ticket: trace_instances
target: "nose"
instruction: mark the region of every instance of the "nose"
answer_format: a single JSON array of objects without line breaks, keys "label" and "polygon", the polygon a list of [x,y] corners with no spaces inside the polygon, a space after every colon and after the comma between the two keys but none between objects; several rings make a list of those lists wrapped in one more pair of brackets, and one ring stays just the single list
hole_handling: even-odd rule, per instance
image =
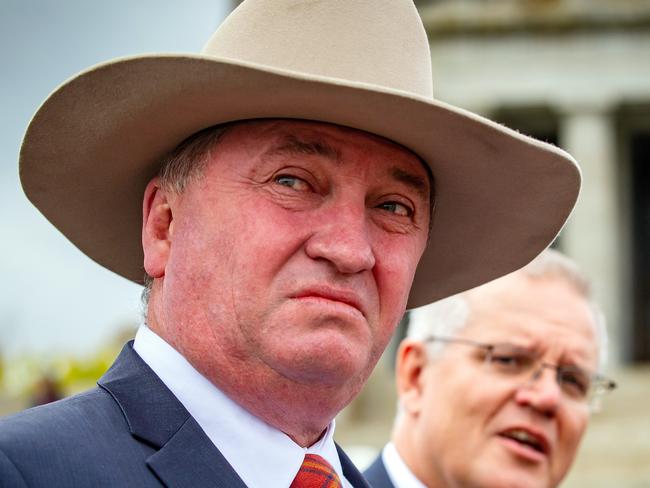
[{"label": "nose", "polygon": [[541,366],[535,373],[530,380],[519,387],[516,392],[515,397],[516,402],[520,405],[529,407],[545,416],[550,418],[554,417],[562,399],[562,393],[559,385],[556,379],[555,371]]},{"label": "nose", "polygon": [[369,232],[365,206],[358,208],[349,205],[333,207],[319,217],[320,222],[316,223],[315,230],[306,243],[305,248],[307,255],[313,259],[321,259],[330,262],[338,272],[346,274],[353,274],[372,269],[375,264],[375,257]]}]

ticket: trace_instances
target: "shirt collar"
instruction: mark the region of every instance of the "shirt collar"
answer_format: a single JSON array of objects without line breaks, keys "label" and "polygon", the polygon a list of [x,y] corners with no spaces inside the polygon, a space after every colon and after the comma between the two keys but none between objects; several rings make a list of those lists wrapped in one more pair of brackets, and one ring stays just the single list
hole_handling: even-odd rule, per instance
[{"label": "shirt collar", "polygon": [[427,488],[412,472],[402,459],[393,443],[389,442],[384,448],[382,452],[382,460],[383,462],[389,477],[396,488]]},{"label": "shirt collar", "polygon": [[237,404],[191,366],[181,354],[145,325],[137,330],[133,348],[183,405],[249,488],[274,487],[285,488],[291,484],[301,465],[306,453],[318,454],[330,463],[346,488],[351,486],[343,476],[341,464],[333,438],[335,421],[331,422],[318,442],[308,448],[302,448],[282,432],[267,424]]}]

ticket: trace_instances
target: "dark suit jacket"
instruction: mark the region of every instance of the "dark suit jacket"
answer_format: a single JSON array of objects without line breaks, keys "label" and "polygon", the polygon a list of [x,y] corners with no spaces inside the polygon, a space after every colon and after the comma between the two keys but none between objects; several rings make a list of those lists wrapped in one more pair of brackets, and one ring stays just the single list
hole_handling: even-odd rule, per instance
[{"label": "dark suit jacket", "polygon": [[363,473],[366,479],[370,484],[372,488],[395,488],[387,472],[381,456],[381,453],[368,468]]},{"label": "dark suit jacket", "polygon": [[[127,344],[114,364],[98,383],[98,388],[54,403],[34,408],[0,420],[0,488],[33,487],[99,488],[104,487],[201,487],[244,488],[244,483],[184,407],[134,351],[131,344]],[[344,475],[356,487],[368,488],[366,482],[344,453],[338,448]]]}]

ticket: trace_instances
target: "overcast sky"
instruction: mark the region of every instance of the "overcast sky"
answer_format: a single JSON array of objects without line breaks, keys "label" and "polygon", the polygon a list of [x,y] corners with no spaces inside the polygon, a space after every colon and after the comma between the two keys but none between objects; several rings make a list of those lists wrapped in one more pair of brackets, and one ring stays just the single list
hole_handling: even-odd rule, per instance
[{"label": "overcast sky", "polygon": [[78,354],[95,349],[124,326],[139,320],[139,287],[97,265],[70,244],[27,200],[20,188],[17,163],[21,140],[31,116],[48,94],[67,78],[92,65],[119,56],[155,52],[198,52],[229,10],[230,0],[115,0],[108,2],[93,0],[0,0],[0,159],[0,352],[8,356],[28,352],[70,352]]}]

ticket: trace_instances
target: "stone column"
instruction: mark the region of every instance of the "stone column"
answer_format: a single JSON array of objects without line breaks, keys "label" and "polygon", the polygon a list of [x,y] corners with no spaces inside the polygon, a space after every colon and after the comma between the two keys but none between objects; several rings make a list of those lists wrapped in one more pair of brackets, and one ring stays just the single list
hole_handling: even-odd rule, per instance
[{"label": "stone column", "polygon": [[613,118],[607,107],[580,106],[564,110],[560,123],[560,145],[576,158],[583,171],[582,190],[575,210],[561,236],[560,243],[562,250],[577,262],[593,282],[595,297],[602,307],[607,319],[610,342],[610,364],[614,365],[620,361],[621,323],[622,316],[621,303],[622,270],[620,257],[622,252],[621,225],[618,218],[618,202],[616,134]]}]

